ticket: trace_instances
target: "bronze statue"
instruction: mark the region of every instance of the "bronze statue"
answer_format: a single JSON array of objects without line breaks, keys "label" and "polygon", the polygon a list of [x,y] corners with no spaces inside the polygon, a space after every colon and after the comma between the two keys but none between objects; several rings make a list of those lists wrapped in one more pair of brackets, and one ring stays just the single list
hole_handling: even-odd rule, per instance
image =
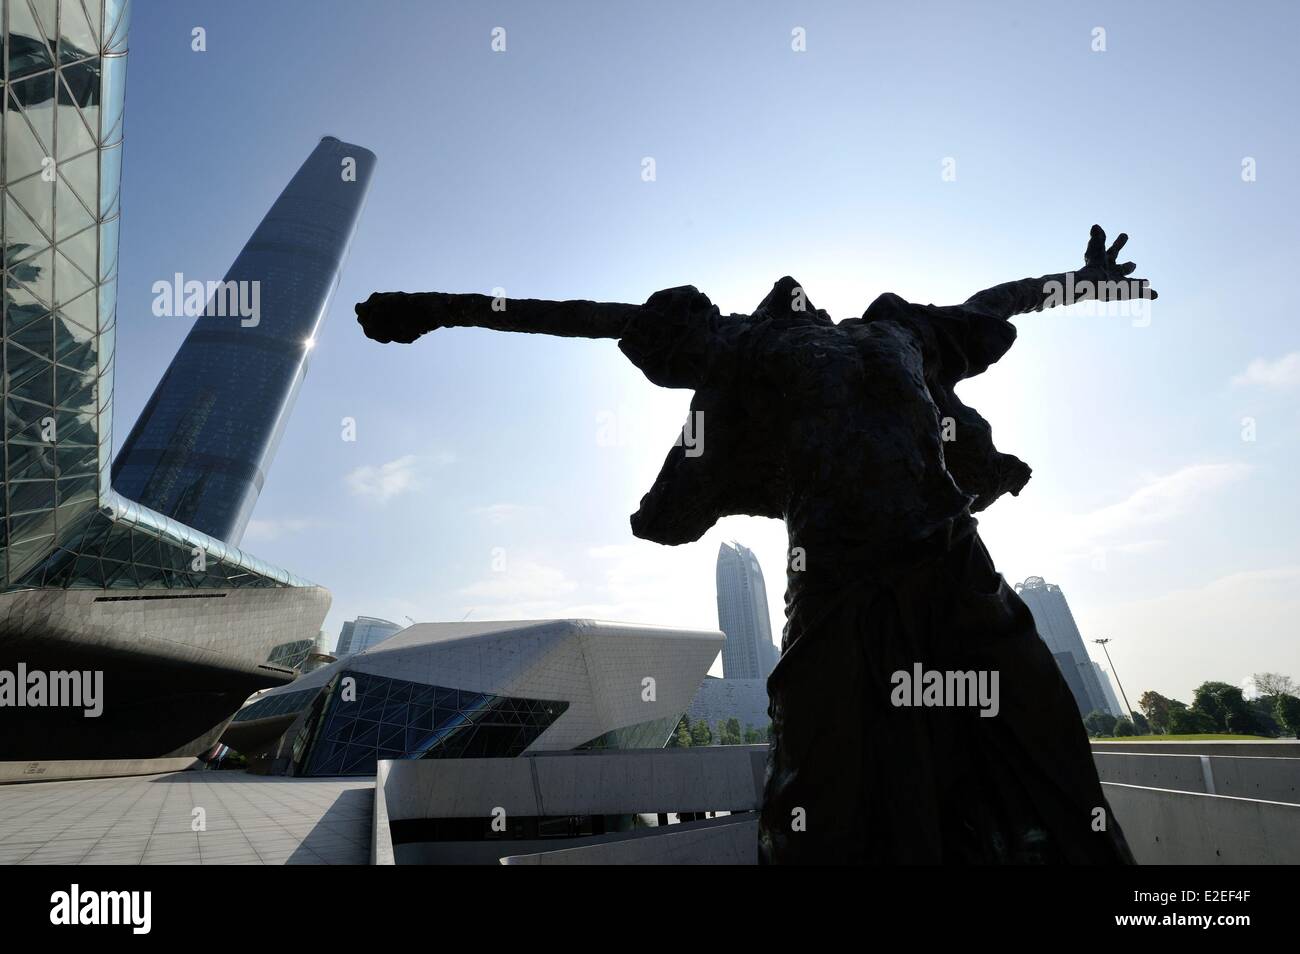
[{"label": "bronze statue", "polygon": [[[996,571],[976,531],[975,513],[1025,486],[1031,471],[1019,458],[996,451],[988,423],[953,393],[957,382],[985,371],[1015,342],[1014,315],[1089,298],[1156,298],[1145,280],[1129,278],[1135,265],[1115,262],[1125,234],[1107,250],[1103,230],[1094,225],[1080,270],[996,285],[955,306],[918,305],[884,293],[860,317],[834,323],[789,276],[778,281],[752,315],[724,315],[691,285],[656,292],[643,305],[503,299],[474,294],[376,293],[355,308],[366,335],[381,342],[409,342],[437,328],[464,327],[618,340],[620,350],[657,386],[694,389],[691,420],[702,422],[704,441],[676,443],[630,524],[638,537],[670,545],[696,541],[723,515],[748,514],[784,519],[791,547],[782,656],[768,683],[773,732],[760,826],[760,860],[772,863],[1120,863],[1133,861],[1119,827],[1109,814],[1077,707],[1026,606]],[[991,706],[945,696],[967,673],[997,690]],[[898,691],[913,674],[937,693]]]}]

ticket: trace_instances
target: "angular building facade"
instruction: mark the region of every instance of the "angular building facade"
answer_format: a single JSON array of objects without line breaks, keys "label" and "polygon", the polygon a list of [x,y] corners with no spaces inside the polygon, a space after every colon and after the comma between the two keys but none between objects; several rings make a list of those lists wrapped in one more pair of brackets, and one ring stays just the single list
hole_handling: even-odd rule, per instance
[{"label": "angular building facade", "polygon": [[328,136],[323,138],[281,193],[211,297],[131,431],[113,465],[113,484],[121,494],[173,519],[234,545],[241,539],[306,372],[308,360],[335,287],[366,196],[376,159],[369,150]]},{"label": "angular building facade", "polygon": [[3,154],[0,158],[0,243],[3,247],[3,491],[0,495],[0,672],[102,674],[102,713],[91,719],[77,706],[29,705],[4,710],[0,761],[141,759],[189,755],[208,749],[250,691],[290,680],[295,673],[283,663],[317,633],[330,604],[327,591],[117,492],[110,481],[117,260],[128,3],[122,0],[3,0]]},{"label": "angular building facade", "polygon": [[1111,708],[1098,679],[1097,672],[1084,644],[1065,597],[1059,586],[1047,583],[1040,577],[1030,577],[1015,586],[1015,590],[1031,611],[1039,634],[1050,650],[1073,695],[1083,718],[1095,711],[1108,712]]},{"label": "angular building facade", "polygon": [[247,757],[254,771],[314,776],[374,775],[378,760],[516,756],[524,753],[607,748],[662,748],[724,644],[721,633],[587,620],[416,624],[375,646],[264,693],[239,711],[221,741]]},{"label": "angular building facade", "polygon": [[762,570],[753,552],[739,543],[724,543],[720,546],[716,569],[716,587],[719,627],[726,634],[726,644],[723,650],[724,677],[729,679],[767,680],[780,654],[772,640],[770,613]]}]

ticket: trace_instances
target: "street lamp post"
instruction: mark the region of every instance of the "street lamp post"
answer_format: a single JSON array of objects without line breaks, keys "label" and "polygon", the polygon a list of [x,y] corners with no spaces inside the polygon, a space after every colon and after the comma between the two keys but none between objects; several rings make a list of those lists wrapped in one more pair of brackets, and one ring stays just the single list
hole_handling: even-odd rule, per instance
[{"label": "street lamp post", "polygon": [[1119,687],[1130,721],[1133,721],[1134,712],[1128,702],[1127,698],[1117,671],[1111,659],[1106,644],[1111,640],[1108,638],[1093,639],[1094,643],[1101,645],[1106,656],[1109,665]]}]

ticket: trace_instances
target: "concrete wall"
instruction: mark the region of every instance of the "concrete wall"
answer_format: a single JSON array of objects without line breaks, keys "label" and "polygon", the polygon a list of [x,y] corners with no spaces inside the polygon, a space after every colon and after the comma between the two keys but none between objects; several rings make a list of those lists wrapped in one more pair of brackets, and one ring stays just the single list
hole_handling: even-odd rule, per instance
[{"label": "concrete wall", "polygon": [[501,864],[555,865],[757,865],[758,841],[757,819],[751,814],[674,826],[661,832],[651,828],[648,836],[603,842],[599,844],[500,858]]},{"label": "concrete wall", "polygon": [[697,748],[605,752],[597,751],[570,752],[500,759],[405,760],[389,762],[384,786],[389,817],[395,820],[430,818],[487,818],[498,807],[515,816],[600,815],[672,812],[745,811],[759,807],[767,746],[714,746]]},{"label": "concrete wall", "polygon": [[1300,759],[1206,755],[1179,755],[1105,752],[1093,752],[1101,781],[1213,795],[1223,795],[1296,804],[1300,804]]},{"label": "concrete wall", "polygon": [[1094,752],[1125,752],[1131,754],[1176,754],[1252,756],[1286,758],[1300,758],[1300,740],[1292,739],[1235,741],[1169,741],[1137,742],[1095,741],[1091,743]]},{"label": "concrete wall", "polygon": [[1300,864],[1300,805],[1150,788],[1103,782],[1103,788],[1115,817],[1119,822],[1139,864],[1204,865],[1235,864]]}]

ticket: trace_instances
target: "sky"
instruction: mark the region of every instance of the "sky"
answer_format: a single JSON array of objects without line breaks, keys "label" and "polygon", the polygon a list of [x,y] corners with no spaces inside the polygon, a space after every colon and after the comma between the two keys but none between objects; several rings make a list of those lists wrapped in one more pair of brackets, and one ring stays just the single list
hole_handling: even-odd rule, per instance
[{"label": "sky", "polygon": [[[1294,487],[1300,464],[1300,343],[1291,297],[1298,253],[1300,121],[1300,8],[1291,3],[780,3],[412,2],[136,0],[128,60],[114,428],[118,447],[189,328],[187,319],[153,317],[151,285],[175,274],[220,279],[288,179],[323,134],[365,145],[379,156],[370,196],[308,374],[242,548],[331,589],[330,635],[358,614],[413,621],[581,617],[717,628],[713,564],[723,539],[754,548],[765,570],[775,633],[783,622],[785,528],[774,520],[727,517],[697,543],[670,549],[633,538],[628,522],[685,419],[690,392],[656,389],[608,342],[445,329],[408,346],[375,344],[360,333],[351,305],[376,290],[431,290],[639,302],[660,288],[694,283],[725,312],[748,312],[788,273],[836,320],[857,315],[885,290],[917,302],[957,303],[990,284],[1079,267],[1090,224],[1131,235],[1126,252],[1161,295],[1145,315],[1077,307],[1018,317],[1019,341],[1002,361],[958,391],[992,423],[997,445],[1035,468],[1029,486],[980,515],[981,534],[1008,582],[1038,575],[1062,587],[1085,639],[1105,638],[1131,703],[1148,688],[1185,700],[1206,679],[1242,683],[1255,671],[1300,674],[1300,525]],[[191,48],[194,28],[205,30],[206,51]]]}]

